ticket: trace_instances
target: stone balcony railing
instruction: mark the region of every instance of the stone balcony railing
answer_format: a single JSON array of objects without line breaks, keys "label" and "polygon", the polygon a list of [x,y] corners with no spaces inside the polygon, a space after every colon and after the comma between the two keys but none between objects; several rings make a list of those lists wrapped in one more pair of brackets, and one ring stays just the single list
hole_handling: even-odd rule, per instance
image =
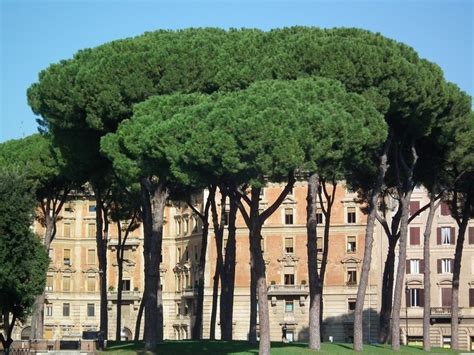
[{"label": "stone balcony railing", "polygon": [[275,285],[270,285],[268,288],[268,296],[289,295],[296,295],[294,296],[301,295],[305,296],[309,293],[307,285],[281,285],[273,284]]},{"label": "stone balcony railing", "polygon": [[[140,300],[142,293],[141,291],[122,291],[122,301],[131,301]],[[115,290],[111,291],[108,291],[108,300],[116,301],[117,300],[118,292]]]},{"label": "stone balcony railing", "polygon": [[[430,309],[430,313],[431,317],[446,318],[450,318],[451,316],[451,307],[431,307]],[[461,316],[463,308],[460,307],[458,310],[458,315]]]}]

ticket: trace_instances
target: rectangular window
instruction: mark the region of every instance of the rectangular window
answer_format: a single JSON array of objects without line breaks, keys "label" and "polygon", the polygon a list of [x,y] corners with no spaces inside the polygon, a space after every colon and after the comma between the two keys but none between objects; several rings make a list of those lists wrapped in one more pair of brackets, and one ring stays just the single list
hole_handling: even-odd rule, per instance
[{"label": "rectangular window", "polygon": [[293,238],[289,237],[290,238],[285,238],[285,253],[292,254],[294,251]]},{"label": "rectangular window", "polygon": [[182,224],[181,219],[177,219],[176,222],[176,231],[177,235],[181,235],[181,230]]},{"label": "rectangular window", "polygon": [[95,315],[95,304],[87,304],[87,316],[90,317],[94,317]]},{"label": "rectangular window", "polygon": [[345,250],[349,253],[355,253],[356,251],[356,236],[348,236],[347,239],[347,250]]},{"label": "rectangular window", "polygon": [[293,223],[293,209],[289,208],[285,208],[285,224],[288,225],[292,225]]},{"label": "rectangular window", "polygon": [[418,227],[410,227],[409,231],[410,235],[410,245],[420,245],[420,228]]},{"label": "rectangular window", "polygon": [[411,259],[413,260],[409,260],[410,264],[409,274],[419,274],[420,272],[420,260],[418,259]]},{"label": "rectangular window", "polygon": [[176,302],[176,316],[179,317],[180,313],[180,302]]},{"label": "rectangular window", "polygon": [[356,285],[357,283],[357,271],[355,270],[348,270],[347,273],[347,285]]},{"label": "rectangular window", "polygon": [[178,247],[177,249],[176,260],[177,258],[177,263],[181,262],[181,247]]},{"label": "rectangular window", "polygon": [[450,211],[449,206],[446,202],[442,202],[441,205],[441,215],[444,216],[449,216],[451,215]]},{"label": "rectangular window", "polygon": [[294,285],[295,283],[294,267],[292,266],[284,266],[284,284],[287,285]]},{"label": "rectangular window", "polygon": [[229,211],[224,211],[223,218],[223,225],[226,226],[229,224]]},{"label": "rectangular window", "polygon": [[63,261],[64,265],[71,265],[71,250],[69,249],[64,249],[63,252]]},{"label": "rectangular window", "polygon": [[294,313],[294,303],[291,299],[291,301],[286,300],[285,303],[285,313]]},{"label": "rectangular window", "polygon": [[47,275],[47,277],[45,291],[53,291],[54,276],[52,275]]},{"label": "rectangular window", "polygon": [[87,236],[90,238],[95,238],[96,236],[96,225],[93,223],[89,223],[87,226]]},{"label": "rectangular window", "polygon": [[96,290],[96,283],[95,276],[88,276],[87,279],[87,291],[90,292],[95,292]]},{"label": "rectangular window", "polygon": [[89,202],[88,208],[88,212],[91,213],[95,213],[96,211],[96,206],[95,202]]},{"label": "rectangular window", "polygon": [[322,252],[323,250],[324,244],[323,237],[319,237],[318,235],[316,242],[317,250],[318,252]]},{"label": "rectangular window", "polygon": [[88,249],[87,254],[87,262],[90,266],[91,265],[95,264],[95,259],[96,253],[95,249]]},{"label": "rectangular window", "polygon": [[348,311],[354,311],[356,307],[356,299],[354,298],[349,298],[348,301]]},{"label": "rectangular window", "polygon": [[474,307],[474,288],[470,288],[472,289],[469,289],[469,307]]},{"label": "rectangular window", "polygon": [[53,309],[52,305],[46,305],[46,316],[50,317],[53,316]]},{"label": "rectangular window", "polygon": [[442,307],[451,307],[452,293],[452,288],[442,288],[441,291],[441,299]]},{"label": "rectangular window", "polygon": [[451,244],[451,237],[452,239],[451,232],[451,228],[449,227],[442,227],[441,230],[441,235],[442,243],[443,245],[447,245]]},{"label": "rectangular window", "polygon": [[317,224],[323,224],[323,214],[322,212],[318,210],[316,214],[316,220]]},{"label": "rectangular window", "polygon": [[444,273],[451,273],[452,271],[452,259],[441,259],[441,272]]},{"label": "rectangular window", "polygon": [[71,237],[71,224],[69,223],[64,223],[63,228],[63,236],[67,238],[70,237]]},{"label": "rectangular window", "polygon": [[468,230],[468,238],[469,244],[474,244],[474,227],[469,227]]},{"label": "rectangular window", "polygon": [[356,223],[356,208],[354,207],[348,207],[347,210],[347,223]]},{"label": "rectangular window", "polygon": [[131,281],[129,280],[122,280],[122,290],[125,291],[130,291],[131,289]]},{"label": "rectangular window", "polygon": [[63,303],[63,316],[65,317],[69,317],[70,315],[70,304],[68,303]]},{"label": "rectangular window", "polygon": [[414,215],[420,208],[420,201],[410,201],[409,206],[409,212],[410,216]]},{"label": "rectangular window", "polygon": [[184,220],[184,234],[187,235],[189,230],[189,219],[187,218],[185,219]]},{"label": "rectangular window", "polygon": [[265,240],[263,236],[262,236],[260,240],[260,244],[262,252],[266,251],[265,250]]},{"label": "rectangular window", "polygon": [[409,289],[409,295],[408,293],[409,300],[408,307],[422,307],[423,305],[423,291],[422,289],[414,288],[413,289]]},{"label": "rectangular window", "polygon": [[70,292],[71,290],[71,280],[70,276],[63,276],[63,292]]}]

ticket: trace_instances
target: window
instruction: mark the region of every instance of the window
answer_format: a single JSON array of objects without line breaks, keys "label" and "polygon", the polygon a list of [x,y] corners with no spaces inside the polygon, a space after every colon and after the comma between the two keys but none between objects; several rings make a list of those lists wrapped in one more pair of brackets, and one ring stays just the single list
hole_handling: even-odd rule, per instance
[{"label": "window", "polygon": [[89,238],[95,238],[96,236],[96,225],[93,223],[89,223],[87,226],[87,234]]},{"label": "window", "polygon": [[292,225],[293,223],[293,209],[291,208],[285,208],[285,224],[288,225]]},{"label": "window", "polygon": [[95,249],[88,249],[87,254],[87,262],[89,265],[93,264],[91,265],[95,264],[95,256],[96,254]]},{"label": "window", "polygon": [[452,288],[442,288],[441,291],[441,299],[442,307],[451,307],[452,293]]},{"label": "window", "polygon": [[443,202],[441,203],[441,207],[440,211],[442,216],[449,216],[451,215],[450,211],[449,206],[447,203]]},{"label": "window", "polygon": [[52,275],[47,275],[47,277],[45,291],[53,291],[54,276]]},{"label": "window", "polygon": [[451,232],[451,228],[447,227],[442,227],[441,230],[441,234],[442,244],[445,245],[451,244],[451,237],[452,239]]},{"label": "window", "polygon": [[90,213],[95,213],[96,211],[96,204],[93,202],[89,202],[88,211]]},{"label": "window", "polygon": [[71,224],[69,223],[64,223],[63,228],[63,236],[66,237],[71,237]]},{"label": "window", "polygon": [[410,216],[414,215],[420,208],[420,201],[410,201],[409,206],[409,212]]},{"label": "window", "polygon": [[452,266],[453,260],[451,259],[441,259],[441,273],[451,273],[452,271]]},{"label": "window", "polygon": [[295,283],[294,267],[292,266],[284,266],[284,284],[287,285],[294,285]]},{"label": "window", "polygon": [[226,226],[229,224],[229,211],[225,210],[227,211],[224,211],[223,218],[223,225]]},{"label": "window", "polygon": [[410,227],[409,231],[410,237],[410,245],[420,245],[420,228],[418,227]]},{"label": "window", "polygon": [[286,300],[285,303],[285,313],[293,313],[294,311],[294,303],[291,299],[291,301]]},{"label": "window", "polygon": [[90,274],[87,278],[87,291],[90,292],[95,292],[96,290],[96,283],[95,276],[91,275]]},{"label": "window", "polygon": [[185,276],[185,288],[189,288],[190,286],[190,278],[188,273],[186,273]]},{"label": "window", "polygon": [[355,253],[356,251],[356,236],[348,236],[347,239],[347,247],[346,251],[349,253]]},{"label": "window", "polygon": [[87,316],[90,317],[94,317],[95,315],[95,305],[93,304],[87,304]]},{"label": "window", "polygon": [[472,289],[469,289],[469,307],[474,307],[474,288],[470,288]]},{"label": "window", "polygon": [[64,249],[63,252],[63,261],[64,265],[71,265],[71,250],[69,249]]},{"label": "window", "polygon": [[53,309],[52,305],[46,305],[46,316],[50,317],[53,316]]},{"label": "window", "polygon": [[316,244],[317,250],[318,252],[322,252],[323,250],[324,244],[323,237],[319,237],[319,235],[316,240]]},{"label": "window", "polygon": [[354,311],[356,307],[356,299],[354,298],[349,298],[348,301],[348,311]]},{"label": "window", "polygon": [[285,253],[290,254],[292,254],[294,251],[293,238],[289,237],[290,238],[285,238]]},{"label": "window", "polygon": [[357,283],[357,271],[355,270],[348,270],[347,273],[347,285],[356,285]]},{"label": "window", "polygon": [[70,276],[63,276],[63,292],[70,292],[71,290],[71,280]]},{"label": "window", "polygon": [[423,305],[423,289],[413,288],[408,290],[408,302],[407,306],[410,307],[422,307]]},{"label": "window", "polygon": [[181,233],[181,228],[182,224],[181,219],[177,219],[176,222],[176,231],[177,235],[180,235]]},{"label": "window", "polygon": [[181,260],[181,247],[178,247],[177,250],[177,254],[176,256],[177,262],[178,264]]},{"label": "window", "polygon": [[189,230],[189,219],[187,218],[185,218],[184,223],[184,234],[187,235]]},{"label": "window", "polygon": [[125,291],[130,291],[131,289],[131,281],[129,280],[122,280],[122,290]]},{"label": "window", "polygon": [[65,317],[69,317],[70,315],[70,304],[68,303],[63,303],[63,316]]},{"label": "window", "polygon": [[474,244],[474,227],[469,227],[468,230],[468,240],[469,244]]},{"label": "window", "polygon": [[262,236],[260,240],[261,251],[264,252],[265,250],[265,240],[263,236]]},{"label": "window", "polygon": [[419,274],[420,272],[420,260],[418,259],[411,259],[413,260],[408,260],[407,263],[408,264],[407,271],[408,274]]},{"label": "window", "polygon": [[176,302],[176,316],[179,317],[180,313],[180,302]]},{"label": "window", "polygon": [[179,275],[177,275],[176,280],[176,292],[180,292],[181,290],[181,276]]},{"label": "window", "polygon": [[347,210],[347,223],[356,223],[356,208],[354,207],[348,207]]},{"label": "window", "polygon": [[322,211],[318,210],[316,213],[316,220],[317,224],[323,224],[323,215]]}]

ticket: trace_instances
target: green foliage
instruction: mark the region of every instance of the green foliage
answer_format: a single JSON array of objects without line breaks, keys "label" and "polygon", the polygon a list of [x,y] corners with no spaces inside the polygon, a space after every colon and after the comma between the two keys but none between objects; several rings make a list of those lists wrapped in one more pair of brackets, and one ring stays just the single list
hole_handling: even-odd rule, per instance
[{"label": "green foliage", "polygon": [[32,186],[25,177],[21,175],[15,170],[8,170],[1,167],[0,172],[0,291],[0,310],[13,313],[18,319],[24,319],[29,313],[37,295],[43,293],[46,277],[46,270],[48,263],[48,258],[46,252],[39,239],[31,230],[33,222],[36,203],[34,197]]}]

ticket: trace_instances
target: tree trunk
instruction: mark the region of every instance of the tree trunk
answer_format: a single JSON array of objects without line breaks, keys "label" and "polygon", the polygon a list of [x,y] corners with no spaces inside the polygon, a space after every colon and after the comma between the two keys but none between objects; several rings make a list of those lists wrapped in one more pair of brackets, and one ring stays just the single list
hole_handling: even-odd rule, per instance
[{"label": "tree trunk", "polygon": [[265,273],[265,263],[261,247],[261,232],[262,224],[259,217],[259,204],[261,188],[252,188],[251,195],[250,218],[250,236],[251,266],[253,267],[256,284],[256,290],[258,306],[259,328],[260,337],[259,344],[259,355],[270,355],[270,332],[269,317],[268,300]]},{"label": "tree trunk", "polygon": [[202,339],[203,317],[204,289],[205,291],[205,270],[207,251],[208,236],[209,224],[208,219],[209,215],[209,211],[211,200],[215,199],[216,186],[214,184],[209,190],[209,194],[204,210],[204,214],[199,213],[201,220],[203,224],[202,230],[201,249],[199,267],[199,271],[198,290],[196,308],[196,316],[195,321],[192,332],[192,340],[198,340]]},{"label": "tree trunk", "polygon": [[385,175],[388,168],[387,158],[392,138],[390,132],[385,144],[378,170],[378,175],[376,183],[374,185],[368,204],[368,214],[365,238],[364,256],[362,264],[361,276],[356,299],[356,308],[354,312],[354,351],[362,351],[363,343],[363,313],[366,291],[368,282],[371,263],[373,240],[373,235],[377,209],[377,203]]},{"label": "tree trunk", "polygon": [[318,190],[320,185],[318,174],[311,174],[308,179],[307,202],[307,245],[308,267],[310,299],[309,316],[309,348],[311,349],[320,350],[321,343],[320,322],[320,314],[321,292],[321,287],[318,286],[319,280],[317,266],[317,218],[316,220]]},{"label": "tree trunk", "polygon": [[121,316],[122,296],[123,286],[122,282],[123,278],[123,264],[124,246],[122,243],[122,239],[121,226],[120,222],[117,222],[118,236],[118,240],[116,254],[116,258],[118,270],[117,291],[116,319],[116,341],[121,341]]},{"label": "tree trunk", "polygon": [[379,323],[380,327],[379,334],[379,341],[382,345],[387,342],[390,334],[390,325],[392,309],[393,295],[394,272],[395,264],[395,250],[398,240],[398,236],[388,236],[389,242],[387,255],[384,268],[381,291],[381,307]]},{"label": "tree trunk", "polygon": [[136,342],[139,341],[140,337],[140,330],[142,317],[145,304],[144,298],[142,297],[140,304],[135,327],[134,341]]},{"label": "tree trunk", "polygon": [[235,281],[236,247],[236,217],[238,208],[234,196],[230,197],[230,203],[228,227],[228,237],[225,249],[225,261],[221,278],[220,318],[221,322],[221,340],[232,340],[233,320],[233,313],[234,293]]},{"label": "tree trunk", "polygon": [[423,249],[424,261],[424,297],[423,320],[423,351],[431,351],[430,335],[431,291],[431,281],[430,276],[431,272],[430,267],[430,242],[431,230],[434,217],[436,210],[440,203],[435,204],[435,197],[432,192],[430,195],[430,207],[424,233],[424,245]]},{"label": "tree trunk", "polygon": [[462,256],[466,230],[470,215],[471,205],[471,197],[469,194],[463,204],[462,215],[462,219],[456,218],[459,227],[454,258],[452,285],[451,321],[451,348],[455,350],[459,350],[459,281],[460,277]]},{"label": "tree trunk", "polygon": [[212,307],[211,312],[210,335],[210,339],[213,340],[215,339],[215,333],[217,313],[217,304],[219,299],[218,295],[219,289],[219,279],[220,281],[223,265],[223,261],[222,248],[224,227],[223,222],[223,218],[225,210],[226,202],[227,197],[223,189],[220,189],[221,197],[221,205],[220,218],[219,218],[215,201],[211,201],[211,207],[212,217],[215,235],[216,253],[217,254],[215,272],[213,280],[213,286]]},{"label": "tree trunk", "polygon": [[[251,264],[250,277],[250,311],[249,334],[249,344],[257,344],[257,310],[258,312],[257,305],[257,293],[256,289],[257,287],[255,273],[253,268]],[[249,232],[249,240],[250,242],[251,236]]]},{"label": "tree trunk", "polygon": [[102,333],[104,340],[108,338],[108,321],[107,298],[107,243],[108,223],[104,220],[103,216],[106,215],[104,208],[100,189],[96,187],[93,187],[96,203],[96,240],[99,269],[100,293],[100,330]]},{"label": "tree trunk", "polygon": [[[162,249],[163,227],[165,205],[168,195],[168,191],[162,182],[159,182],[153,191],[148,190],[149,196],[151,196],[150,202],[151,208],[150,214],[151,230],[151,236],[145,234],[145,238],[149,237],[148,243],[144,243],[145,265],[145,289],[144,293],[145,305],[145,322],[144,337],[146,350],[154,350],[159,342],[163,341],[163,309],[160,276],[160,266],[162,255]],[[149,207],[144,205],[144,209]]]}]

